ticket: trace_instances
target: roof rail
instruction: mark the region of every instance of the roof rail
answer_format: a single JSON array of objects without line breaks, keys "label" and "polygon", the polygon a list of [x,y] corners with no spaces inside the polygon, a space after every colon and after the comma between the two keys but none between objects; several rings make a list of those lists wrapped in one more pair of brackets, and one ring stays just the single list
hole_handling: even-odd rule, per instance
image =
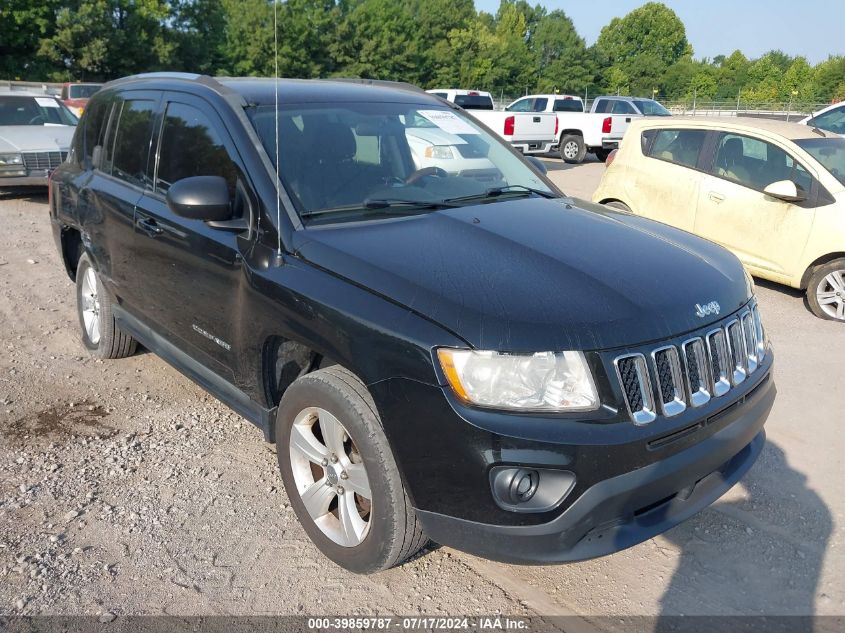
[{"label": "roof rail", "polygon": [[356,83],[364,85],[370,85],[380,87],[396,88],[418,93],[425,93],[425,90],[413,84],[406,82],[374,79],[337,77],[326,78],[330,81],[335,81],[351,83]]},{"label": "roof rail", "polygon": [[104,84],[103,89],[109,88],[141,80],[153,79],[172,80],[179,80],[193,82],[206,86],[219,94],[225,98],[239,102],[241,105],[245,105],[245,101],[242,96],[226,86],[213,77],[206,75],[194,73],[162,71],[160,72],[153,72],[136,74],[116,79]]}]

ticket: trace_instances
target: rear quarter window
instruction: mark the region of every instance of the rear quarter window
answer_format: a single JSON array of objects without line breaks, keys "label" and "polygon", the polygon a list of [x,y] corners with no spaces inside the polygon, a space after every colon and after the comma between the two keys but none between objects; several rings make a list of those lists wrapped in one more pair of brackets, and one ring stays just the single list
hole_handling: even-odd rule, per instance
[{"label": "rear quarter window", "polygon": [[706,139],[707,134],[706,130],[672,129],[662,129],[658,130],[649,130],[643,133],[644,153],[650,157],[688,167],[696,167],[698,159]]},{"label": "rear quarter window", "polygon": [[113,151],[106,164],[110,164],[110,175],[134,185],[143,187],[151,185],[147,171],[150,139],[156,103],[151,100],[125,100],[120,106],[115,129],[113,136],[114,140]]}]

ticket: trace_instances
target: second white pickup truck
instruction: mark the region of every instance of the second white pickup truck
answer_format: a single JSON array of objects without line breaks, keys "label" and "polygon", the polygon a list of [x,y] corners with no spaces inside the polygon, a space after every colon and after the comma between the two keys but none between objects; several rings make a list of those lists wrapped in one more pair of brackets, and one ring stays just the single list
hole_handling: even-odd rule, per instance
[{"label": "second white pickup truck", "polygon": [[426,92],[438,96],[463,108],[471,115],[507,141],[516,149],[525,154],[546,154],[558,143],[557,116],[551,112],[517,112],[495,111],[492,97],[489,92],[457,89],[433,89]]},{"label": "second white pickup truck", "polygon": [[594,99],[591,110],[587,113],[580,97],[569,95],[542,94],[526,96],[515,101],[506,107],[506,112],[521,113],[555,113],[557,118],[556,144],[563,160],[568,163],[582,163],[587,153],[594,153],[600,161],[605,161],[612,150],[617,148],[632,119],[647,116],[667,116],[671,114],[657,102],[650,99],[619,96],[601,96]]}]

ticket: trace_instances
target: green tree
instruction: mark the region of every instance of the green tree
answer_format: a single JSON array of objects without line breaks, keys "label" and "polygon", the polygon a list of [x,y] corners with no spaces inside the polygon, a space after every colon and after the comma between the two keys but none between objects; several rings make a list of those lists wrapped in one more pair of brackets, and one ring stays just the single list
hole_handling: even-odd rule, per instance
[{"label": "green tree", "polygon": [[594,87],[597,69],[595,60],[586,47],[584,39],[579,36],[570,18],[563,11],[557,10],[542,17],[537,23],[530,40],[530,44],[538,60],[539,68],[538,90],[542,92],[557,90],[561,92],[573,92],[579,94]]},{"label": "green tree", "polygon": [[337,36],[330,49],[336,64],[336,73],[367,78],[407,81],[416,83],[420,81],[419,68],[421,55],[417,47],[416,26],[408,5],[398,0],[360,0],[343,18],[337,28]]},{"label": "green tree", "polygon": [[816,100],[813,69],[805,58],[798,56],[794,60],[783,75],[780,90],[781,99],[794,102],[811,103]]},{"label": "green tree", "polygon": [[775,52],[767,54],[752,62],[749,67],[747,77],[746,86],[743,92],[743,98],[753,102],[778,101],[781,97],[781,86],[784,74],[781,64],[780,54]]},{"label": "green tree", "polygon": [[274,68],[273,45],[273,7],[265,0],[222,0],[226,25],[223,49],[224,73],[241,76],[272,75]]},{"label": "green tree", "polygon": [[104,80],[135,73],[171,68],[176,61],[176,47],[171,31],[164,25],[171,15],[169,5],[163,0],[80,0],[72,6],[64,6],[57,12],[55,31],[40,41],[39,55],[53,64],[55,69],[51,74],[54,79],[81,79]]},{"label": "green tree", "polygon": [[736,99],[746,84],[750,62],[738,49],[729,56],[725,58],[719,66],[717,77],[718,88],[716,98],[721,99]]},{"label": "green tree", "polygon": [[[451,85],[457,80],[456,71],[457,66],[454,62],[457,52],[452,49],[449,38],[451,31],[466,29],[476,18],[477,14],[472,0],[411,0],[408,4],[410,13],[416,25],[414,50],[419,51],[419,65],[417,73],[420,84],[425,87],[441,87],[446,84]],[[442,80],[447,83],[441,85]]]},{"label": "green tree", "polygon": [[651,90],[670,66],[683,58],[691,58],[692,50],[687,39],[683,23],[674,12],[663,4],[650,2],[634,10],[622,18],[615,18],[601,30],[595,48],[601,63],[605,66],[604,84],[611,91],[620,71],[628,78],[629,88],[636,93]]},{"label": "green tree", "polygon": [[34,54],[38,49],[42,38],[51,36],[55,28],[55,13],[61,0],[43,0],[39,3],[28,0],[4,0],[0,5],[0,72],[2,78],[26,80],[40,80],[47,79],[54,65],[48,60],[38,57]]},{"label": "green tree", "polygon": [[824,103],[841,100],[845,100],[845,57],[841,56],[831,56],[826,60],[818,64],[813,70],[814,93],[817,100]]}]

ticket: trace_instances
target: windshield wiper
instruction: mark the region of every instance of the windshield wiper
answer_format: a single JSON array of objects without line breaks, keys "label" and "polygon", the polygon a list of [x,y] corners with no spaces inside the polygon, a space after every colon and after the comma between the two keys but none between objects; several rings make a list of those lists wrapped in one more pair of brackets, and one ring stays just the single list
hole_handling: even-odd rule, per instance
[{"label": "windshield wiper", "polygon": [[310,217],[331,214],[358,211],[373,211],[398,210],[402,209],[407,210],[453,208],[459,206],[448,201],[428,201],[394,198],[383,199],[377,198],[376,199],[367,198],[362,203],[337,207],[307,211],[300,213],[300,217]]},{"label": "windshield wiper", "polygon": [[465,200],[469,200],[481,198],[495,198],[508,193],[526,193],[538,195],[545,198],[558,198],[559,196],[554,192],[542,190],[519,184],[489,188],[482,193],[459,197],[446,199],[445,202],[456,202]]}]

